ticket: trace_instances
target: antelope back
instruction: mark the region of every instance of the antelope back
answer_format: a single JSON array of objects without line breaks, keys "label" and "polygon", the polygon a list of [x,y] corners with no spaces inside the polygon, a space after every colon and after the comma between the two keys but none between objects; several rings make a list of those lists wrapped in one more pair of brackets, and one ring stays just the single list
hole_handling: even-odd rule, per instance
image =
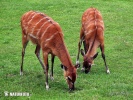
[{"label": "antelope back", "polygon": [[105,30],[104,29],[104,25],[101,13],[95,8],[91,8],[87,9],[83,14],[82,19],[82,27],[84,31],[84,34],[89,35],[93,34],[93,32],[97,29]]},{"label": "antelope back", "polygon": [[61,29],[58,23],[56,22],[51,18],[45,14],[38,12],[32,11],[30,11],[26,13],[22,16],[21,21],[22,32],[25,38],[26,36],[28,40],[29,38],[33,43],[37,44],[41,44],[42,40],[44,42],[46,40],[50,39],[55,35],[58,33],[62,33]]}]

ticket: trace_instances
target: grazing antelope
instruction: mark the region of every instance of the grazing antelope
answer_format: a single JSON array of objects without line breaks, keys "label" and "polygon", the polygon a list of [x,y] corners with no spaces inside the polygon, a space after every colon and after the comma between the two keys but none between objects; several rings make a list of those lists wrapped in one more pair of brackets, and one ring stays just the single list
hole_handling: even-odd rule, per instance
[{"label": "grazing antelope", "polygon": [[[49,67],[48,58],[48,54],[51,54],[52,67],[51,70],[51,78],[53,78],[53,65],[55,56],[58,56],[62,64],[61,65],[62,68],[64,68],[64,75],[68,84],[70,90],[74,90],[74,83],[76,80],[76,64],[74,67],[73,65],[69,54],[64,42],[63,34],[61,28],[58,23],[53,20],[53,19],[42,13],[33,11],[29,11],[23,15],[21,19],[22,37],[22,61],[20,71],[20,75],[24,74],[23,73],[23,63],[25,51],[28,41],[31,40],[35,45],[36,43],[36,48],[35,53],[41,65],[44,70],[45,75],[46,79],[45,85],[46,83],[46,89],[50,88],[49,87],[48,80],[48,71]],[[42,51],[44,63],[41,61],[40,56],[40,49],[42,49]]]},{"label": "grazing antelope", "polygon": [[93,63],[93,60],[97,57],[98,53],[98,52],[96,53],[97,48],[100,46],[101,51],[103,60],[104,60],[105,65],[106,69],[106,72],[109,73],[110,73],[110,72],[107,66],[104,52],[104,25],[102,17],[99,11],[95,8],[90,8],[88,9],[83,13],[82,18],[82,25],[80,33],[80,40],[78,44],[78,52],[76,64],[79,64],[79,54],[82,43],[83,42],[84,49],[85,50],[81,49],[81,53],[83,56],[83,66],[81,70],[85,71],[85,73],[88,73],[90,70]]}]

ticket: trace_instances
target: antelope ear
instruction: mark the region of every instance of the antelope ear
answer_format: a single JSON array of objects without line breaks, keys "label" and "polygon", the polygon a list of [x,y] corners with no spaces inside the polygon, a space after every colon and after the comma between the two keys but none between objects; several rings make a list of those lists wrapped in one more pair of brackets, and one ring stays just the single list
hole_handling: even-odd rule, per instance
[{"label": "antelope ear", "polygon": [[61,68],[66,71],[67,69],[67,67],[61,64]]},{"label": "antelope ear", "polygon": [[82,48],[81,50],[81,55],[84,56],[85,54],[84,50]]},{"label": "antelope ear", "polygon": [[98,51],[92,58],[94,60],[98,55]]}]

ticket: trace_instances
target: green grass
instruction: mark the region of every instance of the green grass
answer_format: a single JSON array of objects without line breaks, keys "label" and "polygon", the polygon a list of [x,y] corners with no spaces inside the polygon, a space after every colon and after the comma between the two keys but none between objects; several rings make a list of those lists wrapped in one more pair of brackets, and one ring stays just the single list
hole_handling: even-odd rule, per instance
[{"label": "green grass", "polygon": [[[132,0],[70,0],[10,0],[0,0],[0,61],[0,100],[11,100],[9,99],[17,100],[25,100],[29,99],[34,100],[93,100],[133,100],[133,19],[132,15],[133,9],[133,4]],[[22,76],[19,75],[20,66],[21,58],[21,51],[22,47],[21,42],[21,37],[20,18],[22,14],[30,10],[34,10],[46,13],[48,15],[58,22],[62,28],[64,35],[65,42],[72,59],[73,64],[75,64],[76,60],[77,51],[79,38],[80,26],[81,26],[80,21],[82,14],[85,10],[92,6],[98,8],[102,13],[105,25],[105,52],[107,60],[107,63],[111,73],[110,75],[106,74],[104,64],[100,54],[99,55],[95,62],[96,65],[92,67],[90,74],[85,74],[78,70],[78,75],[77,80],[75,85],[76,89],[74,92],[70,93],[64,78],[62,69],[60,67],[60,62],[57,56],[55,60],[54,73],[54,82],[49,79],[50,89],[47,91],[45,88],[45,78],[41,66],[34,53],[35,47],[31,42],[27,46],[25,58],[24,63],[24,75]],[[26,92],[30,93],[30,97],[5,97],[4,93],[5,91],[12,92]],[[82,62],[82,56],[80,56],[80,62]]]}]

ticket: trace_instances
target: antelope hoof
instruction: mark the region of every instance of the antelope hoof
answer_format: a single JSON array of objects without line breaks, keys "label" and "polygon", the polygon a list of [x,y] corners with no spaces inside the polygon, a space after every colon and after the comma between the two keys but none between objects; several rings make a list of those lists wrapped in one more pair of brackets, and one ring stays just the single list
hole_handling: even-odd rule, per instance
[{"label": "antelope hoof", "polygon": [[50,85],[46,84],[46,90],[49,90],[49,86]]},{"label": "antelope hoof", "polygon": [[49,90],[49,86],[46,86],[46,90]]},{"label": "antelope hoof", "polygon": [[107,74],[110,74],[109,68],[107,71]]},{"label": "antelope hoof", "polygon": [[23,72],[20,71],[20,75],[23,76]]}]

